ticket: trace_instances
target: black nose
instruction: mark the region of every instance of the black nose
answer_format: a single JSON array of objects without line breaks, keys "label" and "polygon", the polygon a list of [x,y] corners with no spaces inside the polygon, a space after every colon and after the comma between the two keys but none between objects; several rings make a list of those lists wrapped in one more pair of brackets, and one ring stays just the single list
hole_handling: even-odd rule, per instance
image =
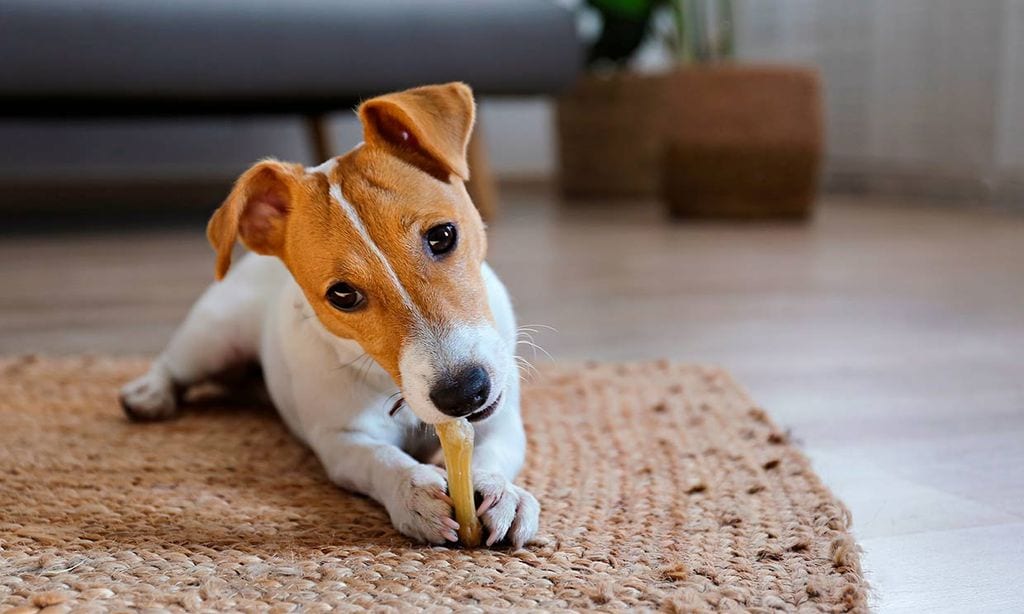
[{"label": "black nose", "polygon": [[460,417],[468,415],[481,407],[488,398],[490,391],[490,382],[489,377],[485,369],[478,365],[471,365],[454,374],[439,380],[430,391],[430,399],[441,412],[454,417]]}]

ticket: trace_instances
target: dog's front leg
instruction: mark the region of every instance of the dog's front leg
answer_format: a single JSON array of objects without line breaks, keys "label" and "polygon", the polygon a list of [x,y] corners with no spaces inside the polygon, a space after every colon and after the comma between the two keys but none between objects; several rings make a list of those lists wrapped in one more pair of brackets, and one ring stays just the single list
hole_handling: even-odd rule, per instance
[{"label": "dog's front leg", "polygon": [[531,493],[512,482],[524,462],[526,441],[521,419],[517,409],[510,407],[477,430],[473,464],[474,487],[481,499],[478,514],[487,529],[487,546],[505,540],[518,549],[532,539],[538,530],[540,505]]},{"label": "dog's front leg", "polygon": [[418,540],[434,544],[457,541],[456,530],[459,526],[452,518],[451,500],[446,493],[447,484],[444,472],[438,467],[418,462],[394,444],[360,431],[325,432],[312,438],[311,445],[326,469],[331,480],[340,486],[369,496],[383,505],[387,511],[395,528],[404,534]]}]

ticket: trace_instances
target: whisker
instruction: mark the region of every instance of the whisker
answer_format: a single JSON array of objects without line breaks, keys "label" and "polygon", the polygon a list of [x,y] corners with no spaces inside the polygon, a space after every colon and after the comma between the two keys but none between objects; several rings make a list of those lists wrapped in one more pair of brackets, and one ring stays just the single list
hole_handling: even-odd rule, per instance
[{"label": "whisker", "polygon": [[373,359],[367,353],[366,358],[358,369],[357,374],[357,380],[364,384],[366,383],[369,376],[369,372],[372,367],[373,363]]},{"label": "whisker", "polygon": [[551,326],[540,324],[528,324],[517,327],[516,336],[516,345],[522,344],[533,348],[533,356],[536,360],[538,351],[542,353],[549,359],[554,360],[549,352],[536,342],[534,335],[539,335],[539,329],[545,329],[558,333],[557,329]]},{"label": "whisker", "polygon": [[537,371],[536,367],[528,360],[524,358],[516,356],[516,360],[517,364],[520,368],[534,372]]},{"label": "whisker", "polygon": [[529,346],[532,346],[533,350],[533,358],[536,359],[537,355],[536,344],[530,341],[524,340],[518,340],[516,343],[517,346],[521,344]]},{"label": "whisker", "polygon": [[539,345],[530,341],[526,340],[522,340],[517,342],[517,344],[523,344],[534,348],[535,358],[536,356],[536,352],[539,351],[543,353],[549,360],[553,360],[553,358],[549,352]]},{"label": "whisker", "polygon": [[519,326],[519,329],[531,330],[533,332],[537,332],[534,327],[546,329],[556,333],[559,332],[556,328],[548,325],[540,324],[526,324],[528,325]]},{"label": "whisker", "polygon": [[539,375],[539,372],[536,367],[525,358],[520,356],[515,356],[515,359],[520,371],[520,378],[524,380],[529,381],[535,376]]},{"label": "whisker", "polygon": [[396,391],[396,392],[388,396],[382,403],[383,408],[384,407],[388,407],[387,406],[391,400],[396,398],[397,397],[401,397],[401,391]]},{"label": "whisker", "polygon": [[534,341],[534,337],[533,336],[530,332],[524,331],[520,331],[517,333],[517,337],[522,337],[532,342]]},{"label": "whisker", "polygon": [[343,369],[351,366],[357,361],[369,355],[365,352],[358,356],[347,363],[340,365],[334,369],[337,370]]},{"label": "whisker", "polygon": [[524,382],[529,383],[533,382],[536,376],[533,372],[521,370],[519,374],[520,380]]}]

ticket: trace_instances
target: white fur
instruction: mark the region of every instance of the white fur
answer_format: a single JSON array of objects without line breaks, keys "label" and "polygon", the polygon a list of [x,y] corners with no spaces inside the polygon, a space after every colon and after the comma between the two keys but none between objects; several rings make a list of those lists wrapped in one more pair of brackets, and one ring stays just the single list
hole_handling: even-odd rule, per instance
[{"label": "white fur", "polygon": [[306,167],[305,172],[311,174],[322,174],[328,177],[337,165],[337,158],[330,158],[317,166]]},{"label": "white fur", "polygon": [[379,261],[386,273],[389,280],[401,297],[406,307],[418,320],[423,320],[418,309],[386,256],[370,235],[362,220],[351,204],[345,200],[341,188],[338,184],[330,184],[329,191],[330,196],[340,207],[354,227],[365,244]]},{"label": "white fur", "polygon": [[399,367],[402,375],[404,398],[426,424],[435,424],[451,418],[436,410],[429,398],[429,392],[432,384],[441,373],[457,369],[460,365],[473,364],[485,365],[491,384],[490,396],[480,405],[485,408],[497,400],[505,391],[508,378],[515,375],[515,365],[511,357],[511,351],[491,324],[463,324],[446,331],[433,331],[427,326],[423,327],[412,342],[406,344],[401,353]]},{"label": "white fur", "polygon": [[[403,351],[403,380],[409,380],[402,392],[420,417],[405,409],[390,417],[390,402],[399,391],[386,371],[366,357],[358,343],[333,336],[317,319],[303,293],[282,263],[275,258],[248,254],[237,263],[224,280],[207,289],[148,373],[122,388],[122,401],[135,416],[159,417],[174,413],[174,389],[202,381],[235,363],[260,360],[271,398],[291,431],[314,450],[332,480],[342,486],[369,495],[385,506],[395,527],[410,537],[431,543],[455,541],[450,505],[444,497],[445,474],[426,462],[436,454],[438,446],[434,431],[423,424],[437,418],[422,387],[421,376],[434,368],[431,356],[439,353],[441,361],[472,357],[486,364],[492,378],[492,395],[505,394],[499,410],[490,418],[476,424],[476,448],[473,461],[475,487],[485,498],[481,519],[490,532],[489,542],[506,539],[519,547],[537,531],[539,507],[531,494],[511,483],[524,463],[525,436],[519,411],[519,385],[514,366],[515,322],[507,291],[486,263],[481,269],[497,328],[468,322],[446,338],[424,327],[422,344]],[[333,185],[332,194],[343,207],[346,203]],[[365,238],[375,248],[369,234],[362,228]]]},{"label": "white fur", "polygon": [[414,340],[402,348],[399,364],[403,382],[403,397],[410,408],[427,424],[435,424],[451,419],[436,408],[429,398],[429,391],[435,379],[441,372],[469,364],[484,364],[492,383],[491,394],[484,406],[491,405],[504,390],[509,374],[516,372],[512,356],[513,348],[508,347],[493,326],[488,323],[447,323],[443,330],[436,330],[423,316],[386,255],[375,242],[355,208],[345,199],[340,184],[330,184],[329,194],[356,230],[365,245],[379,262],[389,281],[417,323]]}]

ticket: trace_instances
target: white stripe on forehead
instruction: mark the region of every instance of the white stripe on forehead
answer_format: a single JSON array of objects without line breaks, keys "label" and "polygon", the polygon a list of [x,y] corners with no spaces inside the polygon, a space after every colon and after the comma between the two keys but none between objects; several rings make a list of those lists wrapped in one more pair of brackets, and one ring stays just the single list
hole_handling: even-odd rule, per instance
[{"label": "white stripe on forehead", "polygon": [[[305,168],[305,172],[309,174],[322,174],[329,177],[338,163],[339,157],[332,157],[323,162],[319,165],[315,166],[309,166]],[[353,149],[353,151],[363,147],[364,143],[360,141]]]},{"label": "white stripe on forehead", "polygon": [[397,274],[385,255],[369,234],[364,224],[352,205],[345,200],[339,185],[332,183],[329,187],[329,194],[338,204],[372,253],[378,258],[383,268],[405,304],[417,319],[422,321],[422,317],[407,291],[401,282]]},{"label": "white stripe on forehead", "polygon": [[330,158],[317,166],[310,167],[306,167],[305,172],[311,174],[319,173],[329,176],[337,164],[337,158]]}]

